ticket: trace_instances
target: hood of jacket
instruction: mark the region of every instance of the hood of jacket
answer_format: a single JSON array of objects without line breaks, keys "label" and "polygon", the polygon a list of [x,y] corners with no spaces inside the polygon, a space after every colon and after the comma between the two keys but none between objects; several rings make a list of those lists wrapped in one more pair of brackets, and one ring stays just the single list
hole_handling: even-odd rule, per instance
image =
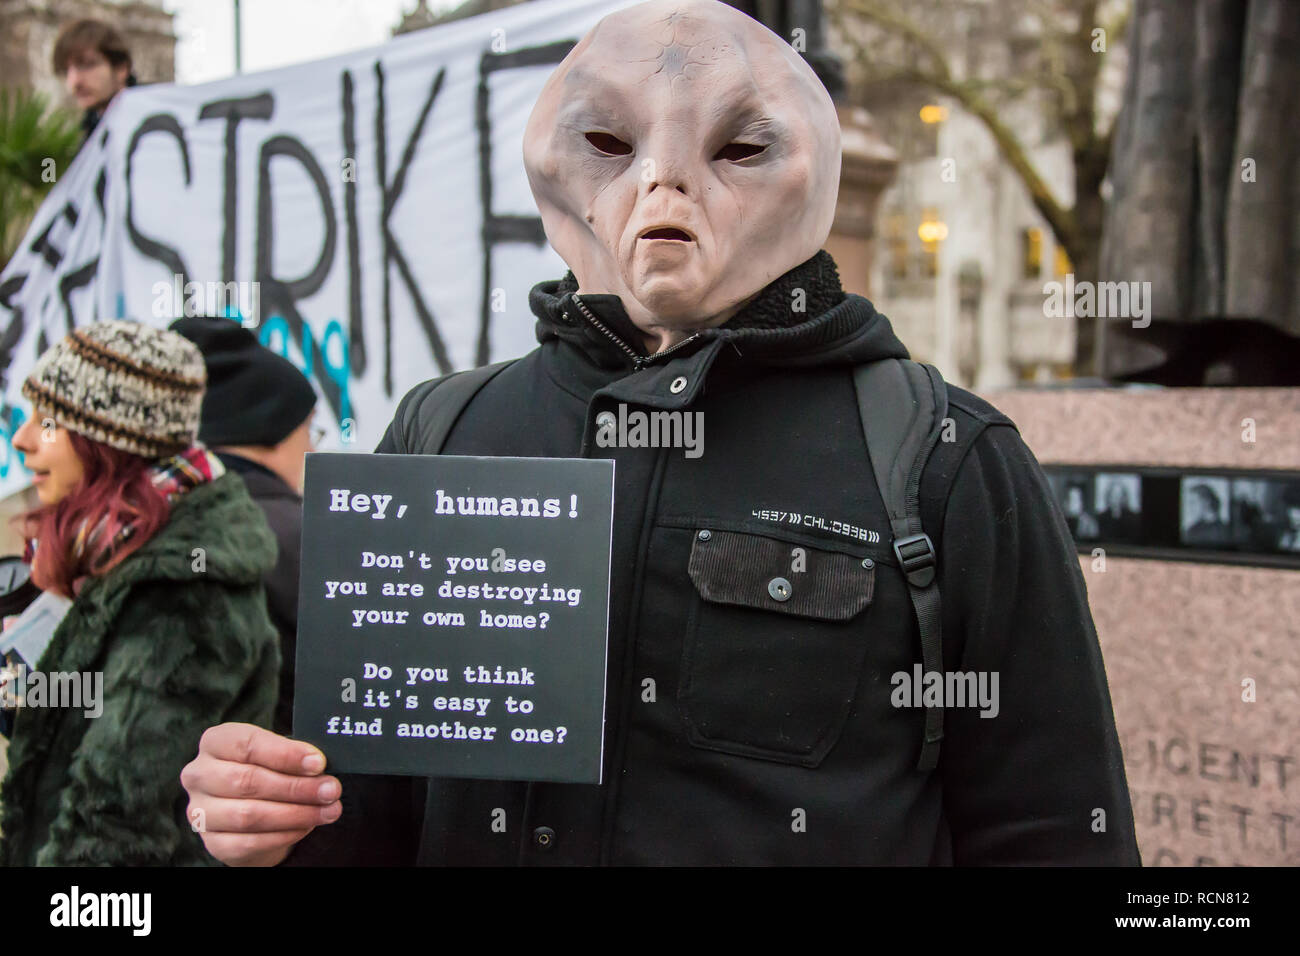
[{"label": "hood of jacket", "polygon": [[629,318],[617,295],[577,293],[578,284],[571,270],[562,279],[540,282],[530,292],[530,307],[537,318],[536,335],[541,344],[558,339],[579,348],[595,365],[608,369],[645,367],[671,354],[675,358],[720,340],[751,362],[786,366],[857,365],[888,357],[907,358],[909,354],[886,319],[866,298],[842,291],[834,259],[823,249],[766,286],[730,320],[715,328],[699,330],[685,341],[652,356],[645,348],[642,335]]},{"label": "hood of jacket", "polygon": [[229,472],[197,486],[176,499],[172,504],[167,523],[148,541],[110,573],[97,580],[119,584],[149,581],[192,581],[196,573],[194,548],[202,548],[203,575],[209,580],[236,585],[254,584],[275,563],[275,541],[238,473]]},{"label": "hood of jacket", "polygon": [[278,546],[261,513],[238,474],[228,472],[181,495],[172,504],[167,522],[153,537],[106,574],[88,578],[64,622],[76,621],[75,629],[80,636],[77,656],[89,656],[97,652],[99,638],[122,606],[133,587],[153,582],[193,583],[196,579],[236,586],[256,585],[275,562]]}]

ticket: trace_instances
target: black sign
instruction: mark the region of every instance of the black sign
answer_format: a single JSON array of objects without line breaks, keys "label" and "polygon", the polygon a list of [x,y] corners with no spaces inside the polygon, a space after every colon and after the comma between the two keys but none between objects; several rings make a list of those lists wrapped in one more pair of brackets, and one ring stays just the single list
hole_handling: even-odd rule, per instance
[{"label": "black sign", "polygon": [[315,454],[307,455],[293,736],[321,747],[332,771],[592,783],[601,783],[613,481],[612,461],[396,455]]}]

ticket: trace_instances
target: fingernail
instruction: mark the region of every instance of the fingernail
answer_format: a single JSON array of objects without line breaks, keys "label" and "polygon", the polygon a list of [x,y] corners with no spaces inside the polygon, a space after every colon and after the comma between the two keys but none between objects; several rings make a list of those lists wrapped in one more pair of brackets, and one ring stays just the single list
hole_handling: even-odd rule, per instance
[{"label": "fingernail", "polygon": [[314,753],[304,757],[302,764],[303,769],[308,773],[313,774],[321,772],[324,768],[325,762],[323,756],[318,753]]},{"label": "fingernail", "polygon": [[323,802],[332,802],[339,797],[339,785],[334,781],[329,781],[322,784],[318,791],[318,798]]},{"label": "fingernail", "polygon": [[338,818],[341,814],[341,805],[336,803],[321,809],[321,819],[325,822],[332,822]]}]

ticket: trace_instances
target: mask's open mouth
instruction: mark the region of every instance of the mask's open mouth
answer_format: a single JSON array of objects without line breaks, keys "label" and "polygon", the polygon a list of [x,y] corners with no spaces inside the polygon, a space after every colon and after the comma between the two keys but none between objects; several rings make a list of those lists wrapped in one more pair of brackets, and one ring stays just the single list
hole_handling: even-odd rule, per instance
[{"label": "mask's open mouth", "polygon": [[671,227],[659,227],[648,230],[639,237],[641,239],[659,239],[690,242],[694,240],[692,236],[683,230]]}]

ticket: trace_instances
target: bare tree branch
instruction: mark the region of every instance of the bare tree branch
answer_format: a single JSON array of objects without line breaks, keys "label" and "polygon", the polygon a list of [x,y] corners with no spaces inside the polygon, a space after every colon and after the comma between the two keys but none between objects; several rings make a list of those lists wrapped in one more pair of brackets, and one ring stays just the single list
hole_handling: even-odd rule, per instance
[{"label": "bare tree branch", "polygon": [[[859,81],[904,83],[943,96],[984,126],[1002,159],[1019,178],[1034,206],[1082,277],[1096,278],[1104,207],[1100,189],[1106,171],[1116,123],[1098,114],[1097,103],[1105,56],[1093,50],[1093,34],[1104,14],[1108,53],[1121,43],[1131,18],[1132,0],[999,0],[986,4],[942,4],[936,0],[827,0],[826,11],[843,43],[853,51]],[[1030,158],[1030,143],[1005,106],[1035,92],[1043,96],[1036,105],[1049,125],[1058,128],[1069,147],[1074,171],[1073,205],[1067,207],[1044,180]],[[990,71],[969,64],[960,45],[967,30],[965,51],[982,60],[980,44],[1000,45],[1015,62],[1008,68]],[[1082,322],[1077,325],[1076,360],[1081,371],[1091,370],[1095,326]]]},{"label": "bare tree branch", "polygon": [[[1061,203],[1031,163],[1026,148],[992,107],[971,85],[954,79],[945,59],[942,70],[931,72],[914,67],[901,67],[889,71],[889,79],[915,83],[951,97],[966,111],[980,120],[993,139],[1000,153],[1023,182],[1035,207],[1047,222],[1059,241],[1069,249],[1074,243],[1076,229],[1072,211]],[[864,7],[873,8],[868,19],[900,29],[898,16],[879,15],[879,8],[865,0],[842,0],[840,6],[858,13]],[[863,61],[870,62],[870,58],[862,42],[842,29],[841,34]],[[904,29],[909,38],[919,32],[919,28],[909,22]],[[842,15],[841,11],[832,11],[832,19]]]},{"label": "bare tree branch", "polygon": [[940,46],[916,24],[887,7],[872,0],[842,0],[837,6],[854,12],[867,21],[875,23],[921,48],[933,60],[935,76],[947,81],[952,81],[952,71],[948,60]]}]

